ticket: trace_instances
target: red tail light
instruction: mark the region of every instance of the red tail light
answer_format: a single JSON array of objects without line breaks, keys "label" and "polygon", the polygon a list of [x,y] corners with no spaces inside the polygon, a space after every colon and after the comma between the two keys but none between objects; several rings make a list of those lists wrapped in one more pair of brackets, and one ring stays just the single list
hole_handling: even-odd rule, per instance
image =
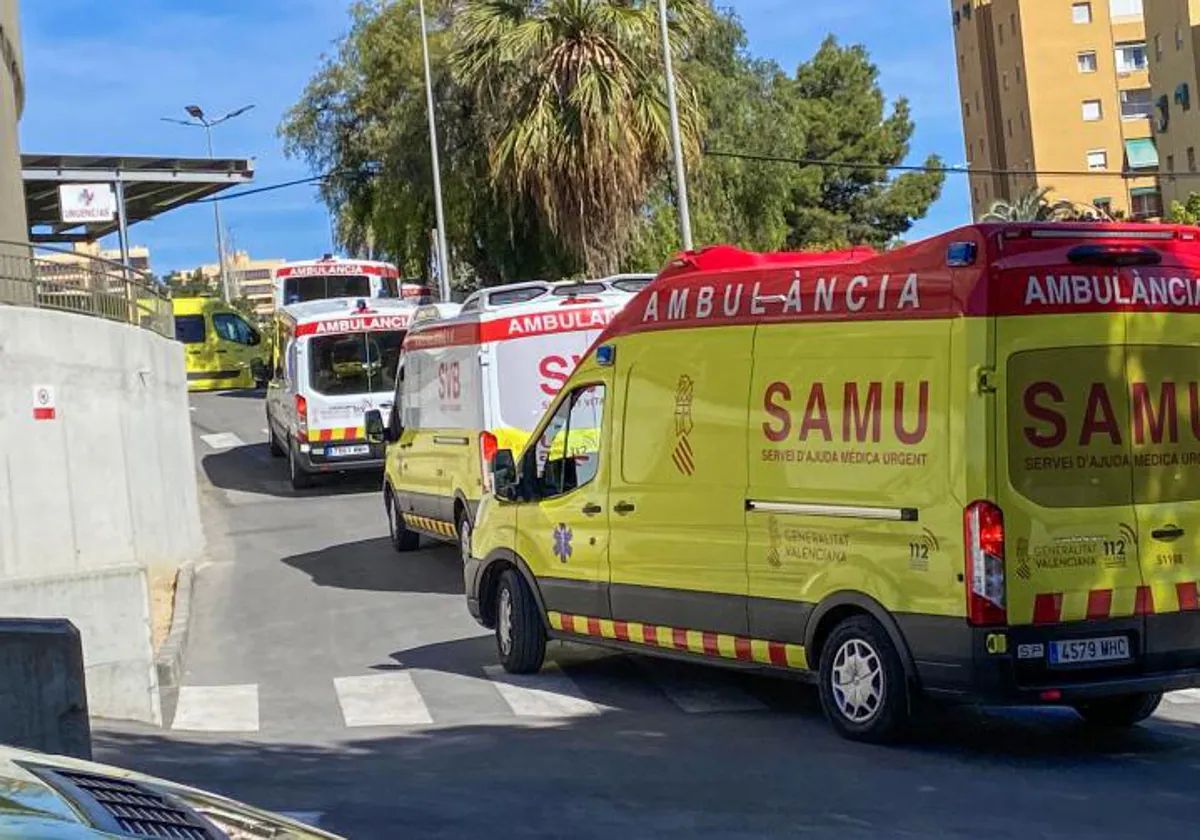
[{"label": "red tail light", "polygon": [[493,488],[492,463],[498,448],[498,439],[492,432],[485,431],[480,433],[480,450],[483,487],[486,492],[491,492]]},{"label": "red tail light", "polygon": [[298,435],[299,440],[303,442],[307,442],[308,430],[307,401],[305,397],[301,395],[296,395],[295,400],[296,413],[297,417]]},{"label": "red tail light", "polygon": [[1007,623],[1005,560],[1005,543],[1003,515],[999,507],[989,501],[975,501],[964,510],[965,572],[967,617],[970,624],[977,626],[1003,625]]}]

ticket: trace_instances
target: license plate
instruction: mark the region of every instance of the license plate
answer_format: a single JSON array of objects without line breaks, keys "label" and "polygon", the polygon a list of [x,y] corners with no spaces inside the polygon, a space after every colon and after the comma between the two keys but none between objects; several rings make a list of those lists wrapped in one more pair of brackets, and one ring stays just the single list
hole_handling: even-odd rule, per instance
[{"label": "license plate", "polygon": [[344,445],[327,447],[325,453],[327,457],[343,457],[369,454],[370,450],[369,445]]},{"label": "license plate", "polygon": [[1068,665],[1086,663],[1126,660],[1130,658],[1129,639],[1125,636],[1054,641],[1049,643],[1049,662],[1053,665]]}]

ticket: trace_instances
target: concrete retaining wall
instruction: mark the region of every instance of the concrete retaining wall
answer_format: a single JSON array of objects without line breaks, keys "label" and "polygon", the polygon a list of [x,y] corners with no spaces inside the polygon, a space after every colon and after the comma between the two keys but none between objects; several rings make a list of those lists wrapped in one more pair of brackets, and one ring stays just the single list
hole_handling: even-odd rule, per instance
[{"label": "concrete retaining wall", "polygon": [[[0,305],[0,524],[0,614],[70,618],[82,632],[91,714],[158,722],[160,717],[151,653],[146,571],[170,570],[201,555],[202,545],[182,346],[146,330],[74,314]],[[55,393],[55,419],[34,420],[34,386],[50,385]]]}]

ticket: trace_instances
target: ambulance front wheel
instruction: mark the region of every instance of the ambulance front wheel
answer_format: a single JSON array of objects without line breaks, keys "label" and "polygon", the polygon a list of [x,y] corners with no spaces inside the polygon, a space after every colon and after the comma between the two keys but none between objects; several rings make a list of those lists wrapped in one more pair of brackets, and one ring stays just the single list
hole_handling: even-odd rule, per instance
[{"label": "ambulance front wheel", "polygon": [[1075,704],[1074,709],[1089,725],[1108,728],[1125,728],[1133,726],[1151,716],[1156,710],[1162,699],[1162,692],[1146,692],[1102,698]]},{"label": "ambulance front wheel", "polygon": [[832,631],[821,647],[819,667],[819,688],[821,704],[826,717],[838,733],[849,739],[876,743],[892,741],[903,734],[909,722],[909,691],[903,664],[895,647],[884,628],[874,619],[866,615],[855,615],[840,622]]},{"label": "ambulance front wheel", "polygon": [[517,570],[510,568],[503,572],[497,589],[495,615],[495,632],[500,661],[506,671],[517,674],[535,673],[541,669],[545,655],[546,637],[538,606],[526,582]]},{"label": "ambulance front wheel", "polygon": [[385,496],[385,501],[389,525],[390,540],[395,552],[410,552],[416,550],[419,545],[419,534],[407,528],[396,497],[388,487]]}]

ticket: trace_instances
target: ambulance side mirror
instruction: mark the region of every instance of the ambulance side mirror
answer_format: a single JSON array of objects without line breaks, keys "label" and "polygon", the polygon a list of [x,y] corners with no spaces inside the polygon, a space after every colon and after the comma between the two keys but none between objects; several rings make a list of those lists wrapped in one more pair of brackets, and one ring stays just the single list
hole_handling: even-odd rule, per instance
[{"label": "ambulance side mirror", "polygon": [[512,451],[508,449],[500,449],[494,454],[492,462],[492,470],[493,486],[497,497],[509,501],[516,501],[519,494],[519,483],[515,459]]},{"label": "ambulance side mirror", "polygon": [[377,409],[371,409],[365,413],[364,418],[365,433],[368,441],[375,444],[395,442],[396,436],[385,424],[381,412]]}]

